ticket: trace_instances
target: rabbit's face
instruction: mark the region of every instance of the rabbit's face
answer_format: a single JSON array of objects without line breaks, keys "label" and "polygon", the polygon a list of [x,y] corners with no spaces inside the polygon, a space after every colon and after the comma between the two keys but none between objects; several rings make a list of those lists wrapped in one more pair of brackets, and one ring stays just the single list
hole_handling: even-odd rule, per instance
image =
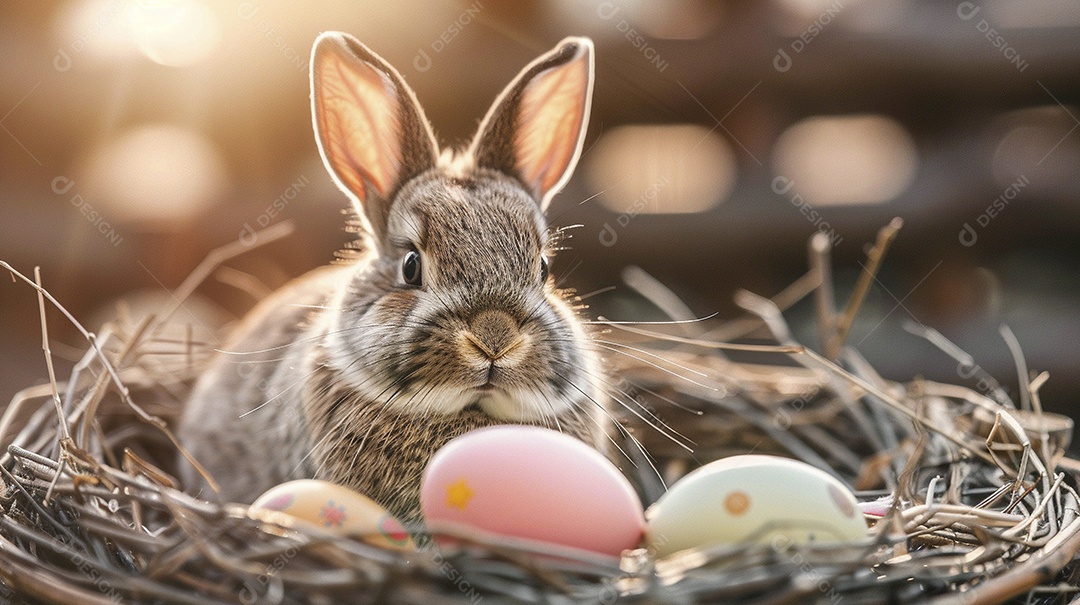
[{"label": "rabbit's face", "polygon": [[547,276],[547,232],[542,210],[569,179],[581,151],[590,108],[593,74],[592,43],[585,38],[568,38],[524,68],[493,104],[468,149],[454,155],[441,153],[421,108],[399,72],[358,41],[341,33],[325,33],[316,41],[312,64],[312,104],[316,138],[325,163],[336,182],[350,196],[365,228],[374,256],[357,267],[325,318],[327,361],[362,398],[396,411],[452,414],[473,406],[499,420],[560,425],[568,408],[588,416],[596,411],[597,369],[585,331]]},{"label": "rabbit's face", "polygon": [[[595,407],[589,399],[594,390],[595,363],[586,348],[588,341],[572,310],[554,288],[547,271],[547,230],[538,204],[520,185],[497,173],[482,171],[465,177],[451,177],[437,171],[417,178],[402,190],[388,217],[388,248],[368,268],[354,277],[356,283],[344,300],[352,301],[353,308],[340,314],[328,340],[344,378],[367,399],[387,404],[393,410],[420,413],[455,413],[474,405],[500,421],[545,422],[575,406]],[[372,281],[378,282],[380,295],[361,302]]]}]

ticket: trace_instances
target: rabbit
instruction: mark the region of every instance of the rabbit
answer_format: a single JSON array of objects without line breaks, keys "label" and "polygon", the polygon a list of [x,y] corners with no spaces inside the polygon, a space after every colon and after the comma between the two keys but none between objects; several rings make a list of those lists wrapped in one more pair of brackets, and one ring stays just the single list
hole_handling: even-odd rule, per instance
[{"label": "rabbit", "polygon": [[[353,36],[329,31],[316,38],[311,65],[312,112],[317,144],[328,173],[351,201],[359,222],[360,243],[349,262],[319,268],[290,282],[255,306],[200,376],[179,422],[179,438],[219,483],[221,500],[247,504],[268,488],[291,479],[320,478],[348,486],[374,499],[402,521],[419,522],[419,482],[428,459],[446,442],[470,430],[498,424],[529,424],[560,430],[606,453],[611,423],[599,354],[573,295],[557,289],[547,268],[555,237],[546,226],[544,211],[571,175],[581,153],[590,111],[594,74],[592,41],[571,36],[527,66],[495,101],[466,150],[441,152],[417,98],[397,71]],[[182,465],[182,481],[193,490],[207,487],[192,465]]]}]

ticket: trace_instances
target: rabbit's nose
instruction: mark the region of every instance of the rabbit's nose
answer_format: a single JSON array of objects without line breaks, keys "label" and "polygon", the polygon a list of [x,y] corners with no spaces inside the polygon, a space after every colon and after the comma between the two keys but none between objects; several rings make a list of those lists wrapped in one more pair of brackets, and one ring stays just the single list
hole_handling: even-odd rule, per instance
[{"label": "rabbit's nose", "polygon": [[482,311],[476,314],[469,323],[469,330],[465,332],[465,338],[481,353],[490,361],[494,361],[504,356],[516,348],[524,341],[517,323],[512,316],[503,311],[490,309]]}]

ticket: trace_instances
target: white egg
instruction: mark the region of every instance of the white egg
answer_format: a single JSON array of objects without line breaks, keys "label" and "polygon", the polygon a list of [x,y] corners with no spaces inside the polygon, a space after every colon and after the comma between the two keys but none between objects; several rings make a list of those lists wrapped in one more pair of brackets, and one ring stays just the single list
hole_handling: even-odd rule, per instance
[{"label": "white egg", "polygon": [[767,543],[783,548],[792,543],[825,543],[854,542],[866,538],[867,527],[854,496],[844,484],[826,472],[800,461],[764,455],[742,455],[718,460],[695,470],[674,484],[646,513],[648,545],[661,557],[686,549],[720,544]]}]

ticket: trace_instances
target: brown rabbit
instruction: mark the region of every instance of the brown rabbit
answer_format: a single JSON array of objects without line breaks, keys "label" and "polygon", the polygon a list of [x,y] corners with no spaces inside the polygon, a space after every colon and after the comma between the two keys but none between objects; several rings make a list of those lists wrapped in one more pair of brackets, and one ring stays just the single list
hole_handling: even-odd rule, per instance
[{"label": "brown rabbit", "polygon": [[[467,151],[441,154],[421,108],[398,72],[372,51],[345,33],[321,34],[314,46],[311,73],[313,118],[318,147],[333,178],[351,200],[363,224],[362,251],[351,264],[327,266],[295,280],[265,300],[248,316],[197,384],[180,427],[181,437],[221,485],[222,499],[247,503],[278,482],[310,476],[355,487],[406,520],[417,520],[419,478],[430,456],[447,441],[471,429],[504,422],[552,427],[606,450],[608,419],[600,366],[587,332],[565,294],[555,289],[547,269],[552,241],[543,214],[552,196],[565,184],[578,160],[589,115],[593,77],[593,45],[587,38],[568,38],[525,68],[496,101]],[[186,465],[186,485],[197,486],[202,480]]]}]

